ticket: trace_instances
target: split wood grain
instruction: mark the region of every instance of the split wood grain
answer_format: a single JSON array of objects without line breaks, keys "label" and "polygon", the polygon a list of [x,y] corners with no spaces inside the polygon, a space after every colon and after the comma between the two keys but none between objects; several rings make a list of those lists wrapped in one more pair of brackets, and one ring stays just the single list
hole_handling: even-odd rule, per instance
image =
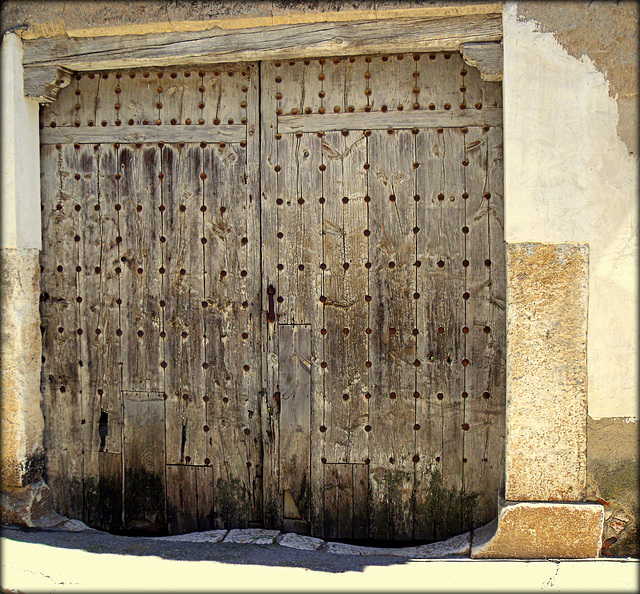
[{"label": "split wood grain", "polygon": [[207,422],[204,395],[205,330],[203,309],[204,293],[204,263],[203,248],[204,227],[202,207],[204,203],[203,188],[207,181],[200,178],[203,168],[202,147],[191,143],[183,147],[167,143],[162,149],[157,175],[161,177],[161,228],[154,251],[162,251],[162,260],[157,273],[161,282],[161,303],[162,329],[161,336],[164,391],[167,395],[166,439],[168,464],[188,463],[203,464],[207,454],[207,437],[203,429]]},{"label": "split wood grain", "polygon": [[[278,358],[279,347],[278,343],[279,335],[276,322],[281,309],[276,298],[280,295],[277,265],[279,258],[279,244],[269,239],[276,237],[279,230],[278,210],[276,202],[276,196],[278,192],[278,182],[275,168],[278,164],[277,125],[276,115],[272,102],[267,99],[276,97],[275,66],[273,62],[262,62],[260,69],[260,87],[265,100],[260,104],[261,138],[262,147],[261,156],[261,208],[262,236],[265,240],[262,247],[262,292],[261,325],[263,329],[263,392],[261,402],[261,412],[263,447],[263,503],[264,525],[268,528],[276,528],[282,525],[283,515],[283,506],[279,483],[279,426],[280,408]],[[267,319],[271,309],[276,319]],[[272,296],[267,293],[274,290]]]},{"label": "split wood grain", "polygon": [[160,300],[161,278],[159,271],[161,264],[161,253],[158,234],[161,224],[159,207],[161,202],[158,172],[160,165],[160,152],[158,147],[146,145],[141,147],[121,146],[118,155],[119,161],[118,186],[121,208],[120,214],[121,256],[121,319],[123,364],[122,373],[122,385],[125,390],[163,391],[161,381],[162,343],[160,337]]},{"label": "split wood grain", "polygon": [[411,539],[412,524],[410,496],[413,486],[413,473],[415,402],[414,398],[416,349],[412,332],[415,325],[415,308],[413,294],[415,290],[415,241],[412,231],[415,224],[413,171],[414,153],[411,131],[401,131],[391,135],[381,131],[373,131],[369,139],[369,176],[370,258],[371,263],[370,286],[371,304],[369,326],[372,330],[370,343],[371,387],[369,452],[371,460],[369,475],[371,492],[370,509],[370,537],[381,539]]},{"label": "split wood grain", "polygon": [[[196,32],[164,33],[128,37],[56,38],[25,41],[23,63],[24,67],[56,65],[79,71],[142,66],[160,66],[175,61],[185,64],[263,60],[293,57],[314,57],[336,55],[355,55],[371,52],[385,52],[458,50],[462,43],[498,40],[502,39],[502,22],[500,14],[445,16],[441,18],[414,17],[387,20],[292,24],[233,30],[218,29]],[[30,81],[24,86],[29,93],[38,93],[37,86]],[[35,77],[36,71],[29,75]]]}]

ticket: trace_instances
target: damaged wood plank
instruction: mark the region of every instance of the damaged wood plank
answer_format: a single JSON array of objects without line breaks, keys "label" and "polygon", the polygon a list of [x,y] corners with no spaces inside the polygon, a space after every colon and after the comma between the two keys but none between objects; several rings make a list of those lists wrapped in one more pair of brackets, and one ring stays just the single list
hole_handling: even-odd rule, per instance
[{"label": "damaged wood plank", "polygon": [[48,481],[51,486],[55,510],[69,517],[83,518],[83,505],[82,403],[82,388],[80,380],[79,348],[81,321],[78,317],[76,268],[79,264],[76,237],[75,205],[81,202],[76,174],[76,151],[72,145],[59,147],[42,147],[41,154],[43,172],[42,187],[44,193],[43,208],[43,246],[41,260],[43,283],[42,289],[43,349],[45,356],[43,371],[44,413],[47,422],[44,437]]},{"label": "damaged wood plank", "polygon": [[280,487],[283,493],[288,492],[290,497],[289,504],[285,494],[283,518],[309,520],[310,487],[310,424],[311,370],[311,327],[298,325],[279,325],[279,339],[279,381],[281,398],[280,433]]},{"label": "damaged wood plank", "polygon": [[124,403],[124,524],[126,529],[141,530],[149,532],[159,532],[166,528],[165,454],[164,425],[165,424],[164,401],[160,392],[124,391],[123,395]]},{"label": "damaged wood plank", "polygon": [[251,362],[249,373],[245,372],[248,398],[245,421],[250,432],[251,439],[247,443],[247,474],[250,491],[250,521],[261,525],[263,520],[263,440],[261,414],[261,394],[263,382],[264,364],[262,357],[262,336],[261,301],[263,288],[261,273],[262,269],[261,250],[263,243],[261,235],[260,158],[261,144],[260,127],[260,116],[259,63],[243,65],[248,78],[241,80],[244,84],[236,95],[235,110],[240,99],[240,112],[245,111],[246,123],[246,142],[244,184],[245,211],[236,211],[236,216],[245,218],[245,237],[240,239],[240,248],[247,272],[244,289],[248,306],[248,314],[245,320],[245,330],[246,338],[241,334],[247,345],[248,358]]},{"label": "damaged wood plank", "polygon": [[370,342],[371,380],[369,456],[371,460],[369,473],[371,493],[370,508],[370,537],[380,539],[411,539],[413,522],[410,498],[413,486],[415,437],[412,428],[415,421],[415,400],[414,396],[417,354],[413,331],[415,327],[415,237],[413,231],[415,220],[414,150],[412,133],[408,131],[388,132],[373,131],[369,139],[370,168],[368,174],[369,194],[370,258],[370,313],[368,325],[371,329]]},{"label": "damaged wood plank", "polygon": [[[276,319],[281,308],[276,299],[279,293],[277,264],[279,260],[277,237],[279,231],[276,198],[278,188],[275,168],[278,163],[277,126],[275,107],[267,98],[276,98],[276,69],[273,62],[262,62],[260,72],[260,86],[262,95],[266,99],[261,101],[260,110],[261,129],[260,134],[262,146],[261,159],[261,213],[263,245],[262,250],[262,304],[260,322],[264,334],[262,340],[263,344],[262,367],[263,371],[260,416],[261,414],[263,452],[263,504],[264,524],[266,528],[281,528],[283,519],[282,498],[279,485],[279,429],[280,405],[278,361],[278,329],[275,320],[269,322],[266,315],[272,302]],[[271,287],[275,294],[271,295],[266,294]]]},{"label": "damaged wood plank", "polygon": [[99,505],[99,525],[103,531],[114,531],[122,529],[123,525],[123,489],[122,466],[122,453],[107,453],[98,453],[99,461],[99,474],[98,483]]},{"label": "damaged wood plank", "polygon": [[161,252],[159,245],[158,230],[161,226],[159,165],[160,161],[160,152],[157,146],[146,145],[134,146],[127,145],[118,147],[119,171],[117,175],[121,209],[119,214],[121,243],[121,319],[123,364],[122,373],[122,388],[129,390],[156,391],[161,389],[163,352],[160,337],[160,326]]},{"label": "damaged wood plank", "polygon": [[[325,456],[329,462],[363,462],[368,455],[368,434],[365,430],[368,420],[368,402],[364,395],[369,390],[365,378],[367,357],[366,330],[368,313],[366,263],[368,259],[367,216],[367,172],[364,166],[367,159],[367,138],[361,133],[345,136],[341,133],[327,132],[322,139],[323,160],[326,168],[323,177],[323,193],[325,200],[323,211],[324,261],[326,268],[323,272],[325,351],[328,359],[325,371],[324,402],[324,423],[326,427]],[[344,96],[344,85],[333,89],[327,88],[327,99],[330,105]]]},{"label": "damaged wood plank", "polygon": [[194,532],[198,531],[198,520],[197,515],[198,497],[196,467],[181,465],[167,465],[166,469],[167,493],[167,527],[169,534],[178,534]]},{"label": "damaged wood plank", "polygon": [[161,201],[164,208],[159,239],[162,252],[161,299],[162,335],[164,390],[167,395],[166,405],[167,413],[166,426],[167,464],[203,464],[207,454],[207,436],[203,429],[207,422],[204,384],[205,340],[203,305],[205,299],[203,250],[204,224],[202,208],[204,203],[203,188],[206,181],[200,178],[203,168],[203,149],[193,142],[184,146],[166,143],[162,149],[162,159],[159,171],[163,177],[161,185]]},{"label": "damaged wood plank", "polygon": [[215,484],[215,510],[218,527],[246,527],[253,517],[255,507],[254,494],[255,466],[258,460],[260,434],[257,430],[258,392],[260,366],[254,321],[258,317],[257,286],[259,271],[248,267],[256,265],[256,259],[250,259],[246,248],[249,219],[257,214],[246,190],[246,147],[240,144],[208,145],[203,152],[203,171],[206,176],[203,199],[207,214],[204,219],[205,300],[209,304],[204,308],[206,361],[208,365],[204,375],[205,391],[207,398],[207,457],[211,460]]}]

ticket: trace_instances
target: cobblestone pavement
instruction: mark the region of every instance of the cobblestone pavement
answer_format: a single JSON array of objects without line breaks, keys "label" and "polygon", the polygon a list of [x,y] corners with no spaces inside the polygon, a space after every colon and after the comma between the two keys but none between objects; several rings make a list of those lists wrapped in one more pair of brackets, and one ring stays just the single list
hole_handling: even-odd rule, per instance
[{"label": "cobblestone pavement", "polygon": [[603,559],[591,561],[487,561],[469,559],[466,534],[438,544],[441,557],[437,559],[432,545],[391,549],[359,547],[276,531],[250,529],[212,531],[165,537],[140,537],[118,536],[90,529],[80,522],[72,519],[60,528],[45,530],[3,526],[0,537],[2,571],[0,582],[4,593],[69,592],[177,592],[217,591],[254,592],[268,591],[429,592],[449,591],[466,592],[528,592],[545,590],[572,592],[637,592],[639,561],[627,559]]}]

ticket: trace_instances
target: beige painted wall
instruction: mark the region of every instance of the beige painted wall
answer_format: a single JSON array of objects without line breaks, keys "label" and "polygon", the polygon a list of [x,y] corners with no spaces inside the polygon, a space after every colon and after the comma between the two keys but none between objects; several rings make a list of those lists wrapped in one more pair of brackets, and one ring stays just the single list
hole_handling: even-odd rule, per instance
[{"label": "beige painted wall", "polygon": [[[637,259],[638,161],[617,133],[618,104],[610,94],[610,84],[588,56],[573,57],[559,44],[554,33],[541,31],[536,21],[522,18],[515,3],[507,2],[504,11],[505,238],[507,242],[571,242],[588,243],[590,247],[588,358],[589,379],[588,394],[589,416],[595,419],[605,417],[637,417],[637,330],[638,272]],[[629,38],[630,45],[638,42]]]}]

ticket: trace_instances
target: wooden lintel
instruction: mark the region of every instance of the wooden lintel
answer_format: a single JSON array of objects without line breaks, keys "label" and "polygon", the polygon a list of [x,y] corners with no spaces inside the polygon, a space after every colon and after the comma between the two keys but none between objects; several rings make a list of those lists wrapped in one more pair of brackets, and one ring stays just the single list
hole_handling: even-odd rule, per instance
[{"label": "wooden lintel", "polygon": [[246,140],[246,126],[242,125],[173,125],[169,126],[141,125],[133,126],[108,126],[104,127],[92,126],[73,127],[69,126],[42,129],[40,134],[41,144],[73,143],[84,144],[95,144],[109,142],[125,143],[174,142],[207,142],[211,143],[222,142],[234,143]]},{"label": "wooden lintel", "polygon": [[278,121],[278,132],[283,134],[297,132],[306,132],[378,129],[436,128],[467,127],[488,125],[493,126],[502,124],[502,108],[484,108],[480,110],[473,109],[450,111],[441,110],[433,111],[420,110],[409,112],[368,112],[297,115],[279,116]]},{"label": "wooden lintel", "polygon": [[297,57],[318,57],[334,55],[352,55],[372,53],[423,51],[459,51],[462,44],[476,42],[496,41],[502,38],[502,15],[494,13],[450,16],[437,18],[403,18],[341,22],[300,23],[232,30],[217,29],[192,32],[86,38],[62,37],[24,41],[25,92],[28,96],[43,97],[43,83],[39,74],[43,68],[62,67],[71,71],[84,71],[183,64],[199,64]]},{"label": "wooden lintel", "polygon": [[503,73],[503,46],[502,42],[474,42],[461,44],[461,51],[464,61],[471,66],[477,67],[480,71],[482,80],[489,81],[502,81]]}]

